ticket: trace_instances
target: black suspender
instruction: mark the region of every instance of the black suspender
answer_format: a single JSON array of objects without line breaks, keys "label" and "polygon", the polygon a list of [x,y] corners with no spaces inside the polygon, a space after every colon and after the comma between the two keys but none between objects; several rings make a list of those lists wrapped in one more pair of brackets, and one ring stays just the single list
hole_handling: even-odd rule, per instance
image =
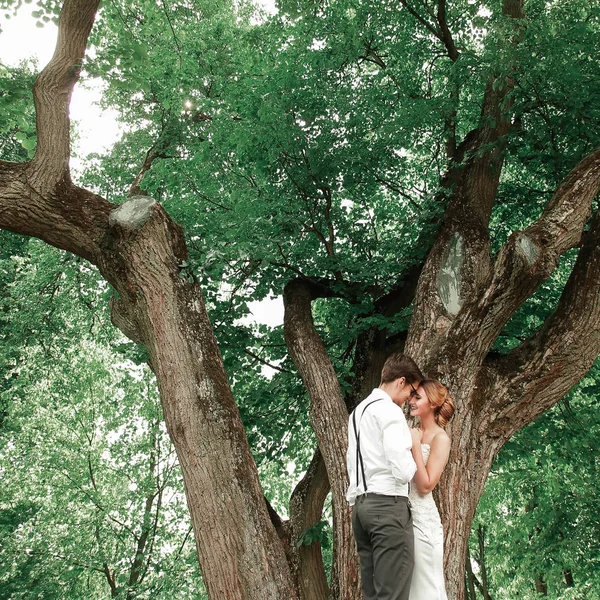
[{"label": "black suspender", "polygon": [[[354,431],[356,439],[356,483],[357,489],[359,484],[359,477],[358,468],[360,464],[360,466],[362,477],[364,484],[364,492],[367,493],[367,485],[362,455],[360,448],[360,423],[358,429],[356,423],[356,408],[353,412],[353,421]],[[361,422],[365,412],[372,404],[378,401],[383,400],[383,398],[379,398],[374,400],[367,404],[363,411],[361,415]]]}]

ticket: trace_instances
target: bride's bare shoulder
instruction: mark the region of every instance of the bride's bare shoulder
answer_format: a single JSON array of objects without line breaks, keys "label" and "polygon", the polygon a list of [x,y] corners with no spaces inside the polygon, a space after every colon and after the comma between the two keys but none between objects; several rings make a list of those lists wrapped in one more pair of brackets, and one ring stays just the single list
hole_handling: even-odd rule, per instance
[{"label": "bride's bare shoulder", "polygon": [[442,446],[450,446],[451,440],[450,436],[448,435],[446,431],[440,428],[440,429],[433,437],[431,441],[431,445]]}]

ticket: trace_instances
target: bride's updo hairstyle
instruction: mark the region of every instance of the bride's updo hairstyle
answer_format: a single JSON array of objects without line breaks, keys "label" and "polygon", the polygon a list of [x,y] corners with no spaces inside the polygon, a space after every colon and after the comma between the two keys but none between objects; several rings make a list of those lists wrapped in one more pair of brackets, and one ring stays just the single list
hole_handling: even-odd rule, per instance
[{"label": "bride's updo hairstyle", "polygon": [[455,410],[454,402],[450,395],[446,386],[442,385],[439,381],[431,379],[426,379],[421,382],[420,386],[424,389],[426,393],[434,412],[434,417],[437,424],[442,427],[446,426],[452,417]]}]

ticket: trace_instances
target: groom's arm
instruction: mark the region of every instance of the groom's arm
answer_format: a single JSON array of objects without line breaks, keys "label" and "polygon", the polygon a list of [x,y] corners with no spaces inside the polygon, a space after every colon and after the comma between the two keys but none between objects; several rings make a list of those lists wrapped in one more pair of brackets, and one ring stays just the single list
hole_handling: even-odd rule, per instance
[{"label": "groom's arm", "polygon": [[382,424],[383,432],[383,447],[385,455],[391,466],[393,476],[403,484],[410,482],[418,468],[413,458],[411,450],[412,446],[412,438],[402,411],[396,407],[391,407],[395,410],[388,412],[386,421]]}]

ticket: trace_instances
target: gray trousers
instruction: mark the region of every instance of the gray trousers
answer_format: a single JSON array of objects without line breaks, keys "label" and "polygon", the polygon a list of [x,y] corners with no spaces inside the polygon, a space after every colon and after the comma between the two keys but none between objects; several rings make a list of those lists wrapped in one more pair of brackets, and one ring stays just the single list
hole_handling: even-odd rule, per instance
[{"label": "gray trousers", "polygon": [[357,498],[352,513],[352,524],[360,561],[363,600],[408,600],[414,564],[414,538],[412,517],[407,497],[399,496],[386,496],[369,493]]}]

